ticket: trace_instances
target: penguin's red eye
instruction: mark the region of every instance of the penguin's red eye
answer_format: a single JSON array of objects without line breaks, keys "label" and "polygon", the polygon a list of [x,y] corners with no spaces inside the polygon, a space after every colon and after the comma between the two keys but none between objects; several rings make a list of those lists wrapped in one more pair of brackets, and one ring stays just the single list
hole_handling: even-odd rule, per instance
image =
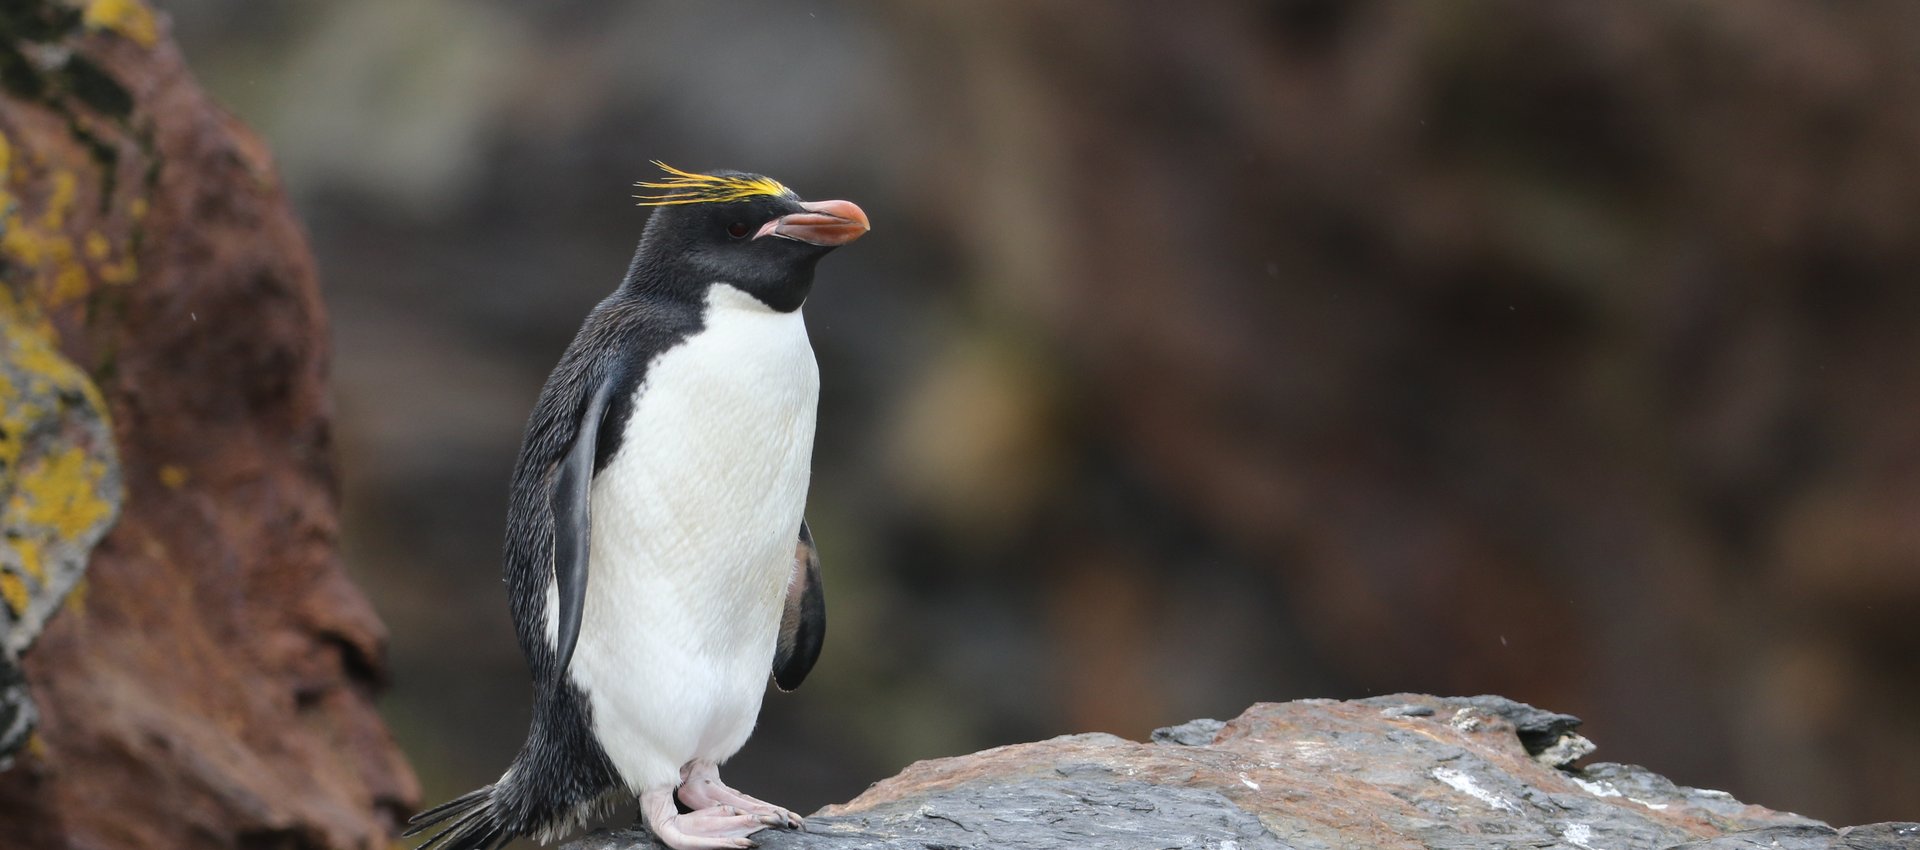
[{"label": "penguin's red eye", "polygon": [[727,226],[727,232],[730,237],[737,239],[743,238],[748,235],[750,228],[746,223],[736,222]]}]

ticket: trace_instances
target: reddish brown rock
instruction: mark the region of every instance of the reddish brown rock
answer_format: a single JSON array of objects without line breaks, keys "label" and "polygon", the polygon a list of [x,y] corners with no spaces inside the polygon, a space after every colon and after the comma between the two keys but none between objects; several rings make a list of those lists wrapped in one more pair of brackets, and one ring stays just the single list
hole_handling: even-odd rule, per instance
[{"label": "reddish brown rock", "polygon": [[374,848],[389,845],[399,814],[416,802],[416,782],[373,708],[383,673],[384,628],[337,560],[336,494],[326,390],[327,332],[312,261],[262,144],[202,94],[152,11],[133,0],[95,0],[77,7],[54,2],[10,3],[0,14],[0,136],[4,136],[6,197],[0,248],[7,333],[40,340],[87,377],[107,407],[126,493],[117,524],[94,551],[81,584],[23,657],[27,682],[41,719],[37,734],[0,778],[0,832],[7,847],[164,848],[177,847]]}]

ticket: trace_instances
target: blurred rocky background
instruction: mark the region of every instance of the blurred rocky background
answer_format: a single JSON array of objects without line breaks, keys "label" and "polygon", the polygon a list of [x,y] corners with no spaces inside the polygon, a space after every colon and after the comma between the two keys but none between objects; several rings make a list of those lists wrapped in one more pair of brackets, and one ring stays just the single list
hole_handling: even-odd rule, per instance
[{"label": "blurred rocky background", "polygon": [[857,199],[877,224],[871,237],[828,260],[807,311],[825,385],[811,518],[824,553],[831,626],[822,663],[800,693],[770,697],[761,730],[730,773],[741,787],[801,810],[848,798],[912,760],[1079,730],[1126,735],[1271,699],[1490,691],[1581,716],[1612,759],[1839,824],[1913,817],[1920,790],[1920,339],[1920,6],[1905,2],[1216,2],[619,2],[615,0],[160,0],[165,19],[206,88],[265,136],[315,247],[331,322],[347,564],[392,631],[392,688],[383,709],[434,801],[493,779],[523,740],[528,691],[497,575],[507,477],[526,412],[581,316],[618,281],[646,215],[627,197],[650,161],[766,171],[808,196]]}]

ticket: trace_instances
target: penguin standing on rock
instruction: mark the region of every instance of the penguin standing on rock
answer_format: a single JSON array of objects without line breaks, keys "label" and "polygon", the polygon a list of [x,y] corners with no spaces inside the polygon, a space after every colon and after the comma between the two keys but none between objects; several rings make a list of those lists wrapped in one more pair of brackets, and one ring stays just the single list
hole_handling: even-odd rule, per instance
[{"label": "penguin standing on rock", "polygon": [[782,690],[795,688],[812,668],[824,638],[824,605],[817,558],[804,518],[819,378],[801,312],[820,257],[868,232],[867,215],[850,201],[805,202],[774,179],[739,172],[689,173],[656,162],[667,174],[640,201],[656,207],[623,283],[592,311],[546,383],[528,426],[512,481],[504,566],[512,616],[532,673],[535,700],[528,740],[500,780],[414,817],[409,835],[446,823],[420,850],[488,850],[521,835],[548,841],[614,804],[637,797],[645,824],[674,850],[751,847],[747,835],[767,827],[800,828],[799,816],[723,785],[717,768],[742,747],[755,725],[769,672]]}]

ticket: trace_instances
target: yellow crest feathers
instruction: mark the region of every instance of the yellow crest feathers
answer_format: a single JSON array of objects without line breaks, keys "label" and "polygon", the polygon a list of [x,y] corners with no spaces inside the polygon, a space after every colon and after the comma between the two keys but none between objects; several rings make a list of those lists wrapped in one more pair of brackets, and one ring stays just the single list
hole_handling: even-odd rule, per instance
[{"label": "yellow crest feathers", "polygon": [[637,188],[655,190],[654,194],[635,195],[641,206],[658,206],[736,201],[759,196],[779,196],[788,194],[789,190],[777,181],[763,177],[721,176],[686,172],[656,160],[652,163],[666,173],[667,177],[658,181],[642,181],[635,184]]}]

